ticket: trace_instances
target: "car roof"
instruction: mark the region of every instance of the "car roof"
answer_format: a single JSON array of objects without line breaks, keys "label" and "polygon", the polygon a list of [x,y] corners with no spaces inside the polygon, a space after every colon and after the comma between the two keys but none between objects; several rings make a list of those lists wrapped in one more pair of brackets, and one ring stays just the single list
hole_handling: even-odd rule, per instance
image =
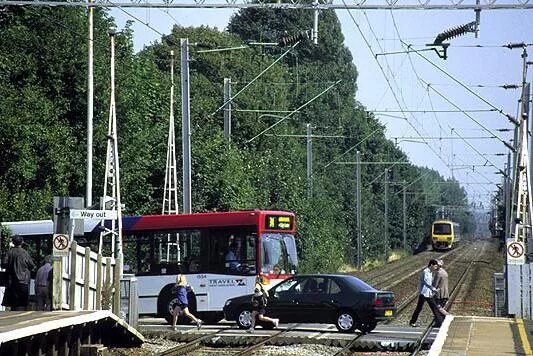
[{"label": "car roof", "polygon": [[359,290],[377,290],[376,288],[368,284],[364,281],[357,277],[349,274],[299,274],[294,276],[296,278],[302,277],[307,278],[311,278],[326,277],[330,278],[341,279],[350,285],[354,287]]}]

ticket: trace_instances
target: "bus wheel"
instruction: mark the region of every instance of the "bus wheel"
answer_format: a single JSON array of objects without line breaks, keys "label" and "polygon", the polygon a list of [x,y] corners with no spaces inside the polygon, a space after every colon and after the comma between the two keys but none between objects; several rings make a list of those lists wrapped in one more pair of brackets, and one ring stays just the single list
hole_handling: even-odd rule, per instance
[{"label": "bus wheel", "polygon": [[246,308],[241,309],[237,315],[236,321],[239,328],[243,329],[247,329],[251,327],[252,317],[252,311],[248,308],[244,307]]},{"label": "bus wheel", "polygon": [[[170,324],[172,324],[173,313],[173,309],[174,305],[178,303],[176,296],[172,293],[172,289],[173,285],[171,284],[164,287],[161,291],[158,297],[157,304],[157,308],[158,316],[163,318]],[[194,315],[196,311],[196,299],[194,293],[188,293],[187,297],[189,304],[189,311]],[[180,324],[187,324],[191,322],[183,313],[178,316],[177,323]]]}]

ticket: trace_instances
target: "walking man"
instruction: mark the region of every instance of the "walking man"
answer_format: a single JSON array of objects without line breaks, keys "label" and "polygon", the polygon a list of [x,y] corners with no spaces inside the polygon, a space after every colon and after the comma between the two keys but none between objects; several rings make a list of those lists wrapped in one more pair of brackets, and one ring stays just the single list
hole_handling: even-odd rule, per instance
[{"label": "walking man", "polygon": [[37,302],[37,310],[43,311],[47,311],[51,310],[50,289],[50,277],[52,276],[50,272],[52,269],[52,264],[51,266],[52,259],[50,255],[47,255],[44,260],[45,263],[37,270],[35,281],[35,287]]},{"label": "walking man", "polygon": [[13,235],[12,240],[14,247],[10,248],[7,254],[7,258],[6,269],[8,277],[8,284],[6,288],[6,293],[8,301],[3,305],[11,307],[11,310],[26,310],[29,302],[29,293],[30,271],[35,269],[35,265],[28,253],[22,246],[23,240],[22,236],[18,235]]},{"label": "walking man", "polygon": [[450,315],[444,308],[449,298],[448,283],[448,275],[447,271],[443,267],[443,260],[439,259],[438,261],[438,267],[434,274],[433,281],[432,285],[437,289],[437,291],[434,296],[439,312],[445,315]]},{"label": "walking man", "polygon": [[422,272],[420,276],[419,295],[417,304],[410,321],[410,325],[414,327],[418,326],[416,322],[421,311],[423,306],[424,302],[427,302],[434,315],[435,319],[435,327],[440,327],[442,323],[443,319],[443,315],[439,311],[434,299],[433,298],[433,294],[439,290],[432,285],[433,279],[433,272],[437,270],[438,266],[437,260],[431,258],[426,268]]}]

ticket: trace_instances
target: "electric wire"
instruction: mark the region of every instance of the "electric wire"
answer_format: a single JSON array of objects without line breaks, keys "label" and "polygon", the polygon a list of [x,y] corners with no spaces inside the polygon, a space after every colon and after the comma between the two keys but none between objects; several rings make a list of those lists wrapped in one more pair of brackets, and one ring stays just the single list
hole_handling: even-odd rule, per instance
[{"label": "electric wire", "polygon": [[[300,41],[298,41],[292,45],[289,49],[282,54],[274,61],[249,82],[234,95],[233,95],[218,108],[215,111],[208,115],[208,117],[211,117],[226,106],[226,105],[234,99],[252,84],[266,72],[273,66],[286,56],[288,53],[300,43]],[[335,85],[339,82],[337,82],[333,85]],[[255,139],[256,137],[252,138]],[[246,141],[249,142],[251,141]]]},{"label": "electric wire", "polygon": [[[427,84],[417,73],[413,63],[410,55],[408,53],[407,55],[409,58],[413,72],[414,72],[420,84],[421,83]],[[401,38],[398,27],[395,20],[393,13],[391,11],[391,15],[396,32],[399,38],[402,45],[406,46],[406,44]],[[483,156],[477,149],[464,139],[462,140],[477,153],[482,157]],[[474,119],[472,118],[474,122],[478,123],[483,129],[488,130],[491,135],[499,139],[498,137],[484,126],[480,124]],[[429,91],[429,86],[426,87],[427,94],[432,108],[434,107],[431,98]],[[458,110],[462,111],[465,115],[470,116],[461,109],[454,104]],[[438,120],[435,113],[433,113],[436,121],[438,122]],[[500,169],[497,167],[491,162],[491,163],[496,169]],[[439,122],[439,126],[442,133],[442,128]],[[455,133],[460,137],[462,137],[456,131]],[[453,155],[448,159],[453,160]],[[454,173],[452,170],[452,177]],[[476,172],[480,174],[482,172]],[[505,141],[504,144],[507,145]]]},{"label": "electric wire", "polygon": [[[359,25],[355,20],[352,13],[346,5],[345,0],[342,0],[349,15],[364,41],[367,46],[373,55],[375,55],[374,51],[373,51],[372,47],[364,35]],[[393,96],[400,109],[403,110],[402,106],[398,97],[392,88],[392,85],[385,72],[382,65],[376,59],[376,62],[381,71],[384,76],[388,86],[390,87]],[[406,120],[408,123],[418,135],[422,136],[416,127],[408,120]],[[429,144],[428,146],[430,149],[439,159],[443,161],[446,166],[446,163]],[[371,27],[370,22],[369,25]],[[427,141],[426,144],[427,146]]]},{"label": "electric wire", "polygon": [[[452,75],[431,61],[417,50],[412,51],[430,64],[451,79],[467,90],[469,92],[492,108],[505,117],[510,120],[511,119],[510,115],[505,113],[502,109],[498,108],[486,99],[471,89],[467,85],[463,83]],[[401,42],[408,46],[404,41]]]},{"label": "electric wire", "polygon": [[261,132],[245,142],[246,143],[248,143],[254,141],[255,139],[276,126],[282,122],[289,118],[294,114],[298,112],[310,104],[319,97],[327,92],[339,83],[342,81],[340,80],[339,80],[334,83],[302,105],[296,109],[291,112],[287,115],[276,122],[262,131]]}]

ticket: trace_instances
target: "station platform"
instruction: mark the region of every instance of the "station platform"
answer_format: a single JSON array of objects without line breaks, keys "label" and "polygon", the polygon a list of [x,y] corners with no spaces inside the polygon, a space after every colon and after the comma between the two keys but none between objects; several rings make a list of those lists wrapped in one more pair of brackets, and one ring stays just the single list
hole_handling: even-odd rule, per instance
[{"label": "station platform", "polygon": [[80,354],[80,350],[85,346],[96,345],[130,347],[139,347],[144,341],[144,337],[135,329],[109,311],[2,311],[0,315],[0,355],[59,355]]},{"label": "station platform", "polygon": [[533,321],[520,319],[488,317],[466,316],[447,316],[441,327],[429,352],[429,355],[455,356],[518,355],[533,355],[531,345],[533,345]]}]

